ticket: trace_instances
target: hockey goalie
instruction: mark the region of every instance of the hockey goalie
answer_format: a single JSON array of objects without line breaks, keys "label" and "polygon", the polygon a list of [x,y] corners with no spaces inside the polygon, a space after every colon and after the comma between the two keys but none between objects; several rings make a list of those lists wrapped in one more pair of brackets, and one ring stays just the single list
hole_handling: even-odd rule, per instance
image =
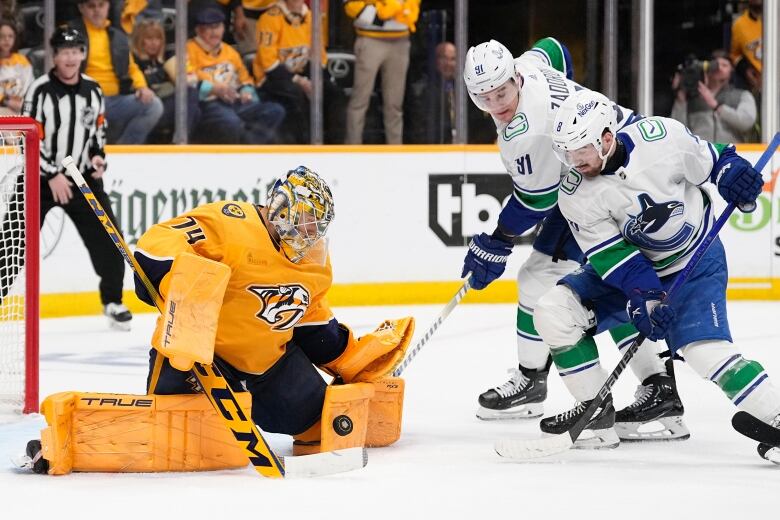
[{"label": "hockey goalie", "polygon": [[[63,474],[75,471],[138,472],[211,470],[246,466],[248,459],[219,418],[190,370],[196,363],[216,367],[239,397],[240,408],[264,431],[292,435],[294,456],[361,446],[387,446],[400,438],[404,381],[389,375],[393,366],[403,358],[414,330],[413,317],[384,321],[375,331],[356,339],[349,327],[336,321],[326,300],[333,276],[325,236],[335,212],[330,188],[318,174],[301,166],[278,179],[269,192],[265,207],[231,200],[206,204],[150,228],[139,240],[134,257],[165,303],[165,312],[159,317],[151,344],[146,396],[65,392],[48,396],[41,406],[48,425],[42,432],[42,439],[28,443],[29,466],[39,473]],[[136,277],[136,292],[143,301],[154,304],[150,293]],[[317,368],[333,376],[333,383],[328,385]]]}]

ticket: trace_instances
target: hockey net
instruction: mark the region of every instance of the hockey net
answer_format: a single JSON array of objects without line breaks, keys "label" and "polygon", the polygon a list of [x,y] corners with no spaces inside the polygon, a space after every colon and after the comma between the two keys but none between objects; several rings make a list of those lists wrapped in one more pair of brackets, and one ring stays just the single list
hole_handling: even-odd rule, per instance
[{"label": "hockey net", "polygon": [[29,117],[0,117],[0,220],[1,224],[0,233],[0,417],[19,412],[29,413],[38,411],[38,302],[39,242],[39,136],[37,124]]}]

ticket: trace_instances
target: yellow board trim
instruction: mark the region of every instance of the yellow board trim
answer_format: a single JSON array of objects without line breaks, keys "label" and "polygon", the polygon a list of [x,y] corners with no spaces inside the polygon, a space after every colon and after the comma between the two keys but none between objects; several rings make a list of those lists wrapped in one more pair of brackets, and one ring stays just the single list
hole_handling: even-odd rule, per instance
[{"label": "yellow board trim", "polygon": [[[459,280],[451,282],[393,282],[381,283],[337,284],[332,287],[328,295],[328,301],[332,306],[396,305],[444,304],[449,301],[462,284]],[[93,315],[101,314],[102,308],[97,292],[73,293],[43,294],[40,299],[40,318]],[[727,290],[727,298],[731,300],[780,300],[780,278],[731,278],[728,283],[733,287]],[[516,282],[507,280],[494,282],[487,289],[480,291],[469,291],[462,303],[513,303],[517,301],[517,289]],[[133,313],[155,312],[155,309],[138,300],[133,291],[124,291],[124,302]],[[743,288],[739,285],[750,285]]]}]

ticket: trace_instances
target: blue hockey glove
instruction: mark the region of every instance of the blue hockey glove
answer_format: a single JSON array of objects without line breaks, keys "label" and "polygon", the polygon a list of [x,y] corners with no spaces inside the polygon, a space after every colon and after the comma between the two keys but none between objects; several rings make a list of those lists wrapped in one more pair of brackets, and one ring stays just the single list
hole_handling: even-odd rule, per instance
[{"label": "blue hockey glove", "polygon": [[662,303],[666,295],[663,291],[656,290],[642,291],[636,288],[631,294],[627,307],[628,317],[636,328],[648,339],[654,341],[665,338],[668,330],[675,318],[675,312],[669,305]]},{"label": "blue hockey glove", "polygon": [[744,212],[751,212],[755,210],[756,206],[755,202],[761,192],[764,183],[761,174],[754,169],[746,160],[738,156],[734,155],[733,159],[729,160],[717,173],[716,183],[720,194],[727,202],[736,204]]},{"label": "blue hockey glove", "polygon": [[470,284],[473,289],[481,290],[504,273],[508,257],[511,253],[513,244],[486,234],[482,233],[473,237],[469,244],[469,250],[464,260],[464,265],[461,278],[471,271]]}]

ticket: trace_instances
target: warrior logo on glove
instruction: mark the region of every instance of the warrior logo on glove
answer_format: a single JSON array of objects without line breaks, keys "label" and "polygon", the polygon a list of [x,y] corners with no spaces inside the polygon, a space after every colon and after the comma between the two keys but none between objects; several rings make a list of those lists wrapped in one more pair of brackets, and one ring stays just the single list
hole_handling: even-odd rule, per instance
[{"label": "warrior logo on glove", "polygon": [[255,316],[271,325],[272,330],[277,331],[289,330],[295,326],[305,313],[310,303],[310,296],[306,288],[298,284],[275,286],[263,286],[255,285],[249,286],[248,290],[257,296],[261,302],[261,309]]}]

